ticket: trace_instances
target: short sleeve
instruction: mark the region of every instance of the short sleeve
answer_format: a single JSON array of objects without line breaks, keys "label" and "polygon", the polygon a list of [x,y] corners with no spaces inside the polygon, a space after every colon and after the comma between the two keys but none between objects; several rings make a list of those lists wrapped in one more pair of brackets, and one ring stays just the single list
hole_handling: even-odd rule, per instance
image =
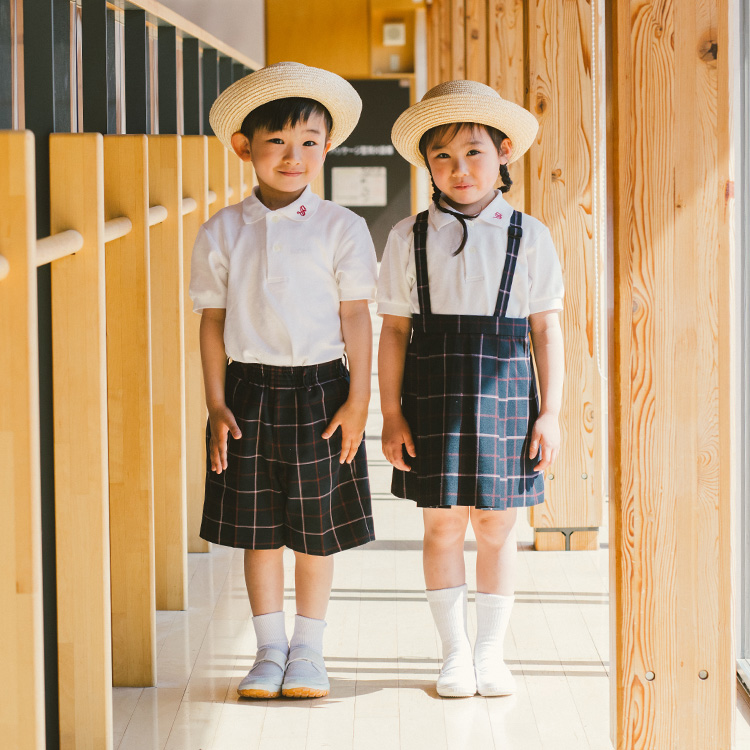
[{"label": "short sleeve", "polygon": [[191,277],[189,289],[189,294],[193,302],[193,312],[199,312],[205,308],[226,308],[228,273],[228,258],[225,252],[206,229],[205,224],[199,229],[193,249],[191,263]]},{"label": "short sleeve", "polygon": [[375,297],[377,270],[377,264],[373,242],[364,219],[359,217],[346,229],[334,255],[334,274],[339,293],[339,301],[371,300]]},{"label": "short sleeve", "polygon": [[561,266],[548,228],[544,227],[534,243],[527,251],[529,282],[529,314],[563,309],[564,287]]},{"label": "short sleeve", "polygon": [[[408,275],[408,266],[410,250],[410,242],[402,237],[397,230],[393,228],[389,235],[381,264],[378,282],[377,303],[377,315],[392,315],[411,318],[411,292]],[[410,231],[408,237],[413,236]]]}]

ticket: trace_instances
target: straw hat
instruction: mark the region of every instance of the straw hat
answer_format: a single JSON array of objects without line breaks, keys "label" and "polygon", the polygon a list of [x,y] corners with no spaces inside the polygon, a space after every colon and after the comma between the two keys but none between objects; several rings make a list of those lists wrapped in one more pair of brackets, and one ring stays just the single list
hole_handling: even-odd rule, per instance
[{"label": "straw hat", "polygon": [[341,144],[357,125],[362,106],[361,99],[353,87],[341,77],[328,71],[294,62],[280,62],[263,68],[240,79],[223,91],[212,105],[209,116],[210,125],[222,143],[231,150],[231,136],[239,131],[246,116],[253,110],[266,103],[286,97],[303,97],[318,101],[327,108],[332,117],[333,125],[330,136],[333,148]]},{"label": "straw hat", "polygon": [[393,126],[391,137],[395,147],[404,158],[416,166],[428,168],[418,148],[420,138],[431,128],[444,124],[466,122],[488,125],[505,133],[511,141],[512,149],[509,163],[516,161],[526,152],[533,142],[538,129],[538,121],[528,110],[502,97],[492,88],[479,82],[467,80],[455,80],[442,83],[429,90],[420,101],[401,114]]}]

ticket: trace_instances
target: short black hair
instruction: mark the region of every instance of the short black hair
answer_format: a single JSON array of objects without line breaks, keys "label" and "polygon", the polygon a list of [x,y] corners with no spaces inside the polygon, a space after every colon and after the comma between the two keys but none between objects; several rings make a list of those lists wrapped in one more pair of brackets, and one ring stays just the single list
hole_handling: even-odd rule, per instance
[{"label": "short black hair", "polygon": [[326,128],[326,136],[330,134],[333,124],[332,118],[327,108],[317,101],[313,99],[298,97],[287,97],[265,103],[250,112],[243,121],[240,130],[250,141],[257,130],[266,130],[272,132],[282,130],[286,127],[294,127],[300,122],[307,122],[312,115],[319,114],[323,116]]}]

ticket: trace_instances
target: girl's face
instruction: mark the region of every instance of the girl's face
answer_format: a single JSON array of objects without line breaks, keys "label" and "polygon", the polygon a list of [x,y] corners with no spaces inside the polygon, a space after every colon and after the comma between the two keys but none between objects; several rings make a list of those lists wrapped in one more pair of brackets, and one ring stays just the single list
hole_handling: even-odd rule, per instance
[{"label": "girl's face", "polygon": [[447,203],[463,214],[476,214],[488,205],[495,197],[494,186],[498,178],[500,165],[507,164],[511,151],[511,145],[508,139],[503,140],[499,150],[483,126],[464,127],[447,143],[434,142],[427,150],[427,161],[434,181]]}]

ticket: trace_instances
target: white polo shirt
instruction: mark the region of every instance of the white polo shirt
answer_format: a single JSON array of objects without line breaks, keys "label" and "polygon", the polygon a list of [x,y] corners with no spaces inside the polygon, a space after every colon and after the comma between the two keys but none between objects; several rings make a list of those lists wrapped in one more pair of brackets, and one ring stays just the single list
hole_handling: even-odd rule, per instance
[{"label": "white polo shirt", "polygon": [[344,351],[339,302],[374,299],[377,270],[374,247],[365,221],[350,210],[317,197],[308,186],[297,201],[274,212],[265,207],[257,197],[257,188],[241,203],[220,210],[200,228],[192,253],[190,293],[195,313],[207,308],[226,308],[224,336],[226,354],[233,360],[283,366],[315,364],[340,358]]},{"label": "white polo shirt", "polygon": [[[432,313],[458,315],[493,315],[506,256],[508,227],[513,209],[498,191],[497,197],[475,219],[467,220],[468,238],[464,250],[457,256],[453,256],[461,241],[462,229],[457,219],[438,210],[433,203],[429,207],[427,254],[431,307]],[[564,290],[561,266],[548,228],[533,217],[524,214],[522,224],[523,231],[506,316],[514,318],[526,318],[532,313],[562,309]],[[416,219],[413,215],[397,224],[390,233],[381,264],[377,293],[378,313],[407,317],[419,312],[419,306],[412,230]]]}]

